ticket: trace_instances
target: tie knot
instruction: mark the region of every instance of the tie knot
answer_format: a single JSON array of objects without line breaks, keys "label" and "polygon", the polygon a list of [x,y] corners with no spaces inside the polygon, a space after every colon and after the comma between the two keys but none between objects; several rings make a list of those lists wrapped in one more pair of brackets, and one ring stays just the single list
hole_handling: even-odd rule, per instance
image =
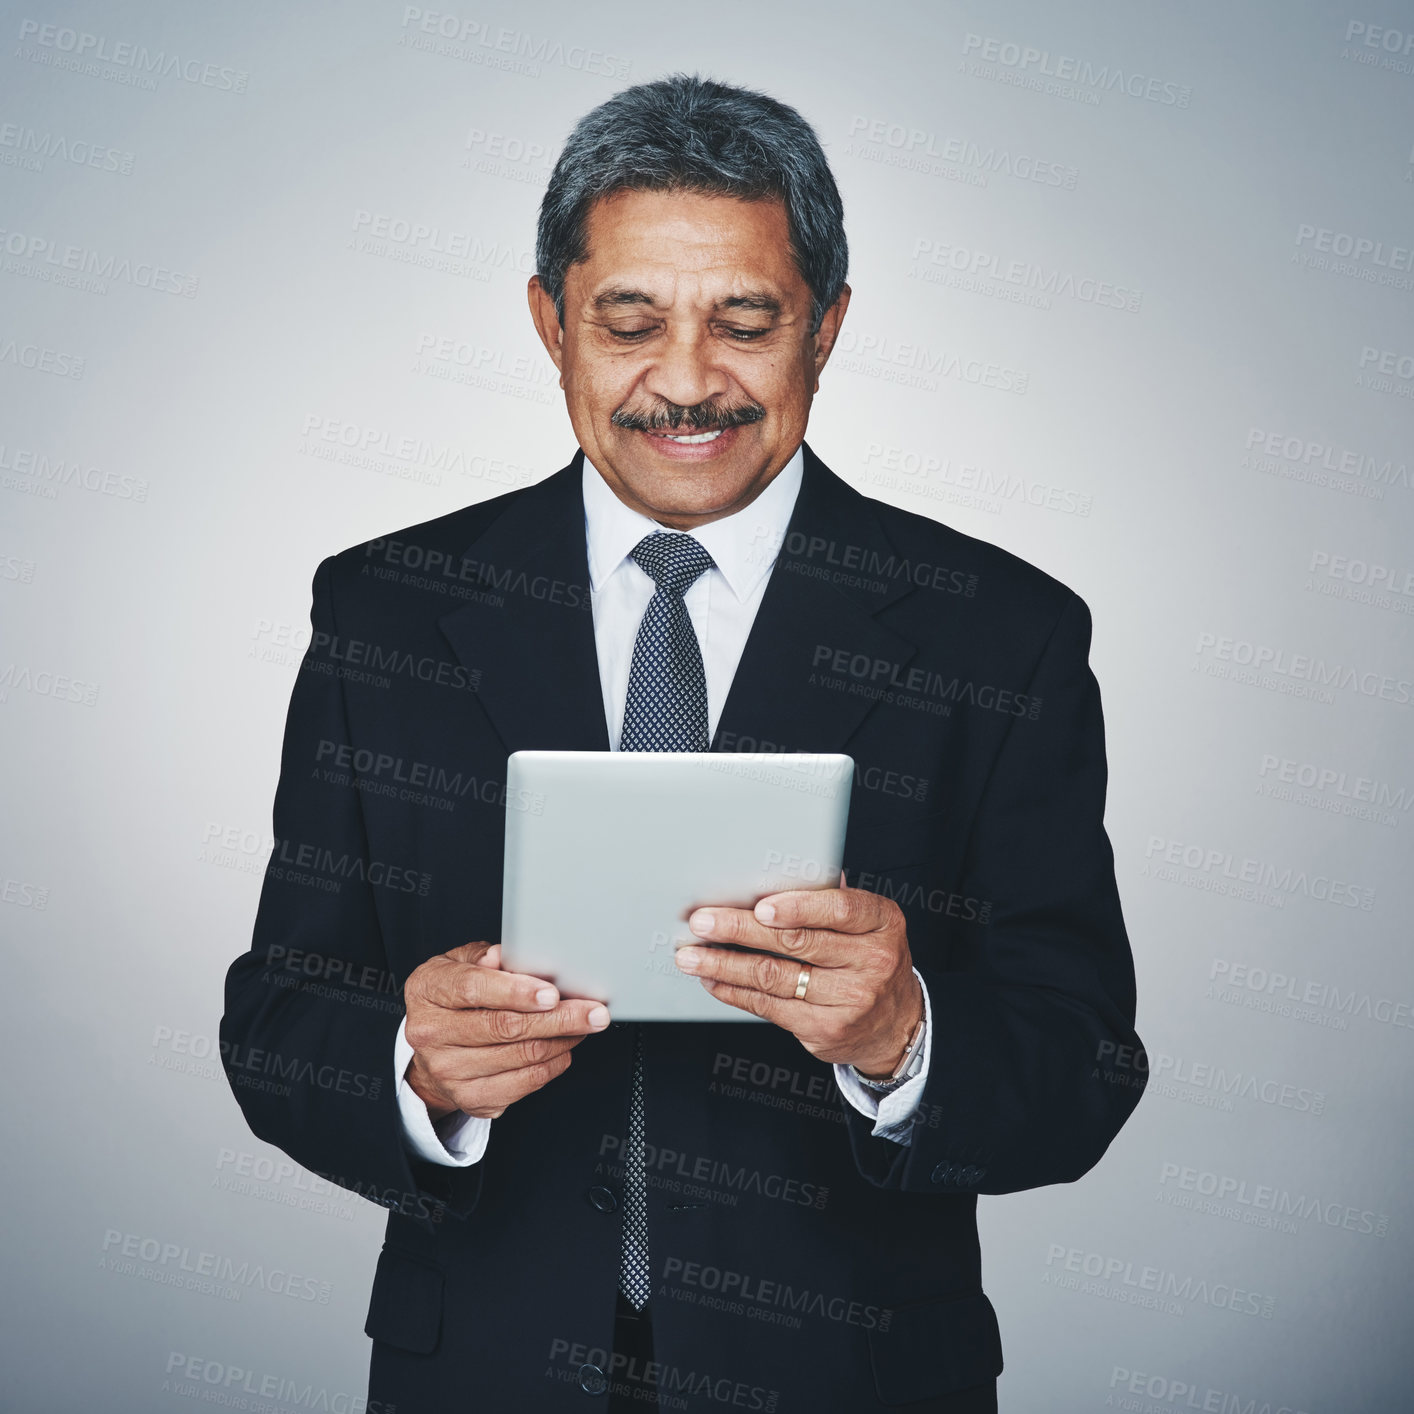
[{"label": "tie knot", "polygon": [[706,549],[693,537],[686,533],[657,531],[646,536],[629,552],[632,559],[652,578],[659,589],[682,595],[707,570],[716,564]]}]

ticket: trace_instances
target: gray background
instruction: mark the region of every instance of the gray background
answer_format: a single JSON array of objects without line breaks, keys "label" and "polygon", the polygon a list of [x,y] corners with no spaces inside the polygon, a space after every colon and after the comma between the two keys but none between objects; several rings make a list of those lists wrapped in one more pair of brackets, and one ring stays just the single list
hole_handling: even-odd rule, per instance
[{"label": "gray background", "polygon": [[[1003,1322],[1005,1410],[1396,1409],[1406,1391],[1409,1236],[1410,836],[1414,491],[1407,476],[1414,388],[1414,11],[1407,3],[719,5],[707,16],[642,4],[247,4],[5,6],[0,29],[0,593],[6,613],[0,679],[7,794],[0,858],[8,1054],[3,1360],[10,1409],[180,1411],[198,1389],[236,1406],[264,1381],[274,1407],[358,1409],[368,1353],[361,1327],[383,1214],[292,1170],[247,1133],[214,1057],[224,967],[249,942],[286,704],[307,628],[308,580],[325,553],[547,475],[574,449],[553,376],[524,312],[536,207],[551,158],[575,117],[625,84],[686,67],[774,91],[818,125],[846,199],[855,299],[810,427],[813,446],[858,487],[1009,547],[1075,587],[1092,605],[1113,776],[1108,813],[1157,1083],[1099,1168],[1077,1186],[981,1200],[986,1283]],[[182,1285],[206,1252],[235,1275],[207,1290]]]}]

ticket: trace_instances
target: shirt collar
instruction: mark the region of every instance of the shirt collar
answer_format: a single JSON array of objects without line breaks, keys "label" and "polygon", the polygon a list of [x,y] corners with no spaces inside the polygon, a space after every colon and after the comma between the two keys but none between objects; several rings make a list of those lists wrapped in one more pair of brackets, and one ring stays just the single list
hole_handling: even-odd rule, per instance
[{"label": "shirt collar", "polygon": [[[696,528],[690,533],[705,547],[739,602],[748,599],[775,563],[801,484],[803,473],[803,449],[798,447],[790,460],[759,495],[744,509]],[[645,535],[668,528],[624,505],[585,455],[582,476],[588,563],[592,588],[597,592]]]}]

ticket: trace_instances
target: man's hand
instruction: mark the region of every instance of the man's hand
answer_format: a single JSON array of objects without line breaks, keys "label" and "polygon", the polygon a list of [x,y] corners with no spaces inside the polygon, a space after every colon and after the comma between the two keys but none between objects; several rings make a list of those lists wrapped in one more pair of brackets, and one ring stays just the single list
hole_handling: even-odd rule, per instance
[{"label": "man's hand", "polygon": [[[714,997],[790,1030],[817,1059],[853,1065],[869,1078],[884,1078],[896,1068],[924,1011],[921,989],[913,973],[903,914],[893,901],[867,891],[843,887],[783,892],[762,899],[752,910],[718,907],[697,909],[688,920],[693,933],[707,942],[734,944],[760,951],[746,954],[728,948],[691,946],[677,950],[677,966],[701,978]],[[797,985],[805,969],[810,973],[804,1000],[796,1000]]]},{"label": "man's hand", "polygon": [[511,1104],[543,1086],[569,1067],[572,1050],[586,1035],[606,1028],[610,1015],[603,1004],[587,1000],[562,1000],[553,984],[529,975],[500,971],[500,946],[476,941],[427,960],[408,977],[404,990],[407,1016],[404,1035],[415,1052],[405,1078],[436,1120],[457,1111],[494,1120]]}]

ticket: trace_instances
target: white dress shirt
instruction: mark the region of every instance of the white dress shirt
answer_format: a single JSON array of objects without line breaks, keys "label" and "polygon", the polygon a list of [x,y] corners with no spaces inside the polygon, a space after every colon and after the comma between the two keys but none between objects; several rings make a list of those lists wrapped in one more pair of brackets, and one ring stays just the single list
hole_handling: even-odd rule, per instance
[{"label": "white dress shirt", "polygon": [[[701,575],[683,595],[702,653],[708,698],[708,737],[713,736],[796,501],[803,475],[803,452],[799,450],[749,507],[691,531],[712,557],[715,566]],[[612,750],[618,749],[633,649],[641,620],[656,587],[652,579],[628,554],[646,535],[667,528],[625,506],[586,457],[583,466],[583,499],[593,621],[605,718]],[[464,1168],[483,1158],[492,1121],[456,1112],[434,1125],[424,1103],[405,1081],[413,1052],[400,1023],[394,1047],[398,1103],[408,1149],[427,1161]],[[931,1054],[931,1005],[920,975],[926,1011],[923,1070],[899,1088],[882,1096],[863,1085],[848,1066],[834,1065],[835,1079],[846,1102],[875,1123],[873,1134],[908,1144],[913,1113],[921,1100]]]}]

